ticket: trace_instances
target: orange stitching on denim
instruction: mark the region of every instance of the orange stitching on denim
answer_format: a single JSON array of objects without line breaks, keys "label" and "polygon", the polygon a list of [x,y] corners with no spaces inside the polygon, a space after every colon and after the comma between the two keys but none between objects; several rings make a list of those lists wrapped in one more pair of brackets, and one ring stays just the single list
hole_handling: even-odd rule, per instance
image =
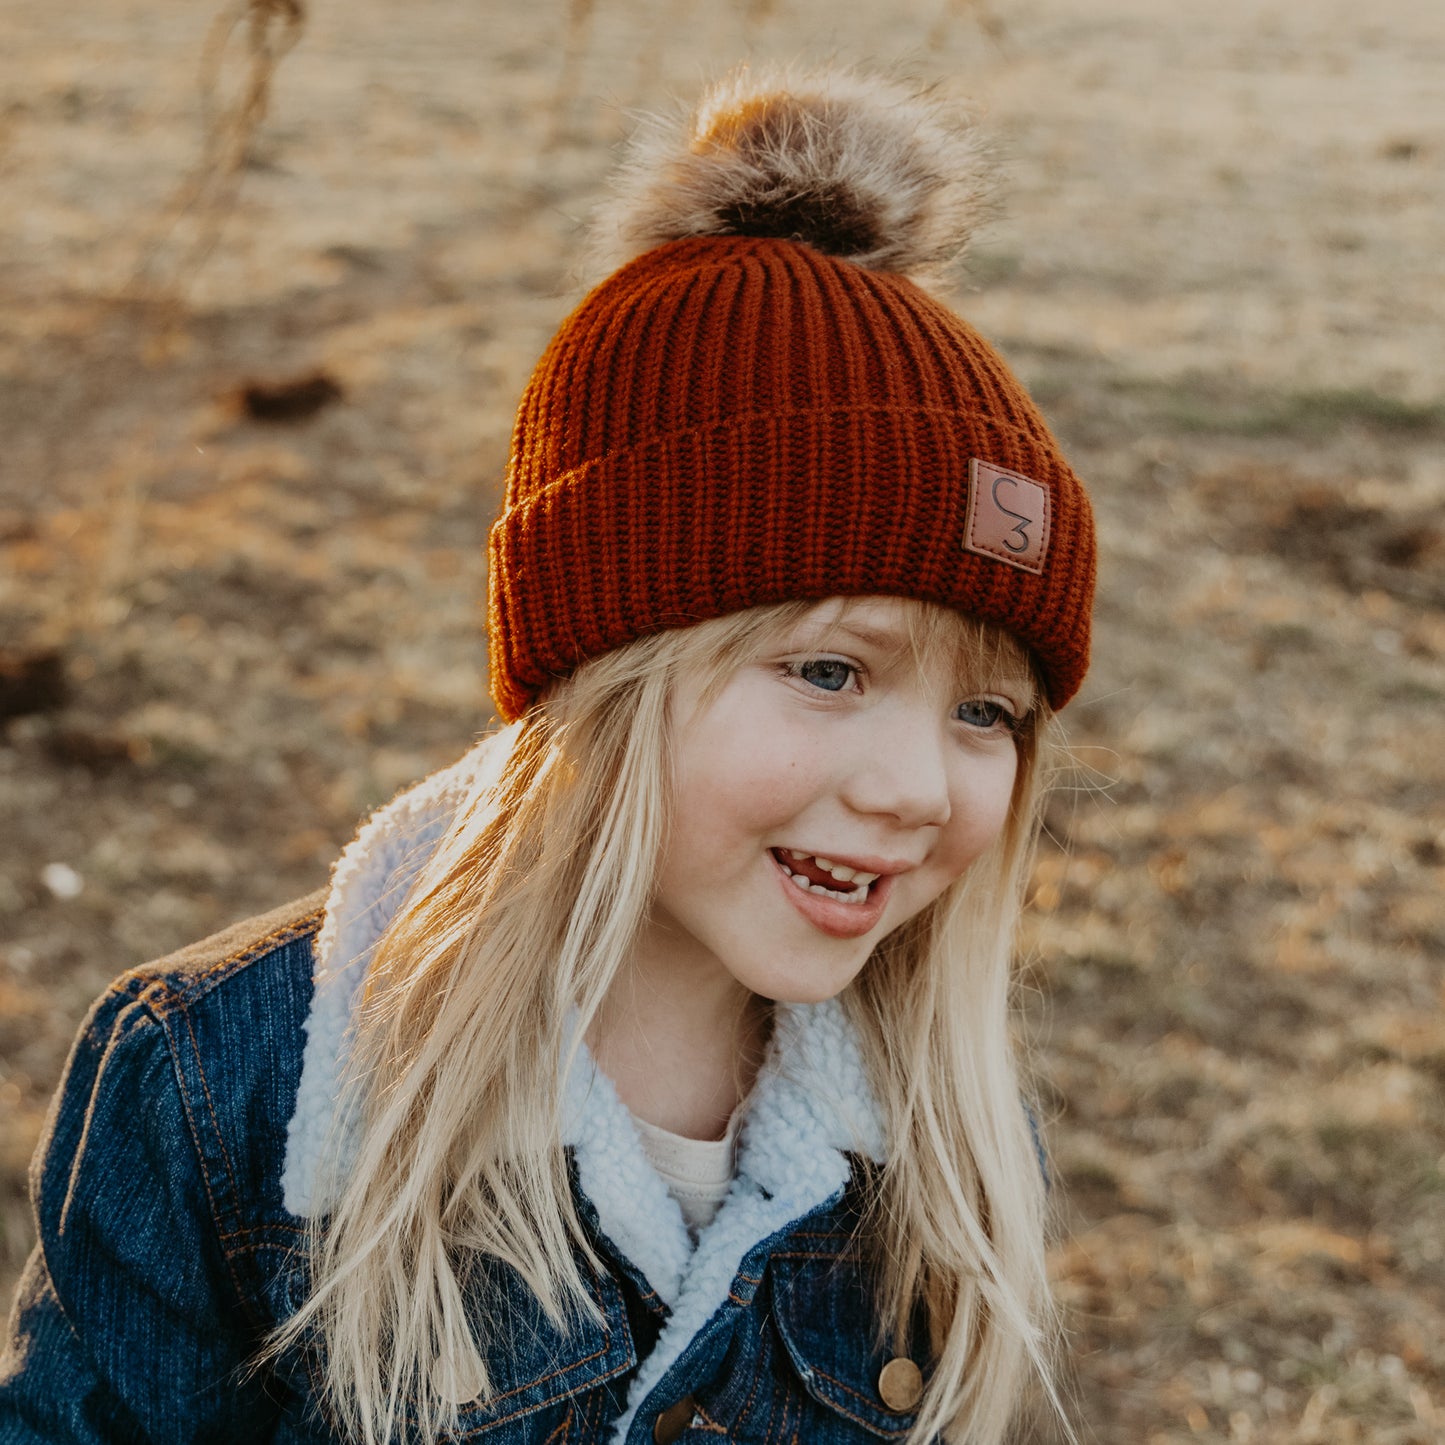
[{"label": "orange stitching on denim", "polygon": [[126,1008],[122,1008],[116,1018],[111,1021],[100,1058],[94,1069],[90,1081],[80,1137],[72,1154],[66,1173],[66,1186],[57,1228],[58,1235],[63,1237],[67,1230],[71,1208],[76,1199],[79,1177],[85,1156],[89,1149],[96,1097],[101,1087],[101,1082],[120,1043],[118,1036]]},{"label": "orange stitching on denim", "polygon": [[[845,1404],[837,1400],[829,1400],[828,1403],[831,1408],[848,1418],[871,1429],[881,1428],[877,1421],[868,1419],[847,1408]],[[850,1390],[840,1382],[833,1379],[824,1372],[815,1369],[814,1373],[839,1385],[850,1394],[857,1395],[858,1392]],[[900,1430],[905,1428],[900,1417]]]},{"label": "orange stitching on denim", "polygon": [[[604,1347],[592,1355],[565,1365],[549,1374],[517,1386],[501,1395],[491,1397],[481,1408],[489,1408],[497,1403],[549,1381],[597,1358],[606,1351],[612,1335],[604,1329]],[[555,1402],[547,1400],[462,1429],[448,1438],[454,1442],[469,1440]],[[572,1386],[569,1392],[572,1397],[627,1369],[625,1365],[606,1373],[597,1374]],[[409,1417],[414,1417],[415,1399],[407,1401]]]},{"label": "orange stitching on denim", "polygon": [[729,1289],[728,1300],[745,1307],[751,1300],[740,1297],[737,1293],[735,1285],[737,1281],[756,1286],[762,1282],[763,1274],[753,1276],[739,1271],[735,1278],[734,1286]]},{"label": "orange stitching on denim", "polygon": [[[226,1146],[201,1058],[201,1052],[187,1005],[162,983],[163,990],[177,1003],[178,1011],[185,1023],[212,1126],[234,1197],[233,1215],[241,1208],[241,1192],[232,1161]],[[242,1287],[233,1259],[233,1252],[222,1245],[222,1252],[243,1308],[257,1323],[264,1323],[264,1317],[252,1295]],[[204,1156],[197,1140],[197,1156],[206,1184],[207,1197],[212,1211],[212,1229],[219,1242],[221,1221]],[[186,1113],[190,1117],[189,1105]]]},{"label": "orange stitching on denim", "polygon": [[580,1422],[583,1440],[596,1440],[603,1434],[610,1419],[610,1401],[607,1391],[594,1387],[587,1398]]},{"label": "orange stitching on denim", "polygon": [[[776,1412],[776,1420],[770,1423],[768,1434],[769,1441],[776,1439],[779,1445],[783,1445],[789,1436],[790,1412],[795,1411],[798,1418],[802,1416],[802,1405],[797,1391],[784,1391],[781,1402]],[[796,1439],[796,1427],[791,1432]]]},{"label": "orange stitching on denim", "polygon": [[569,1407],[567,1414],[559,1425],[545,1441],[543,1445],[564,1445],[567,1433],[571,1428],[573,1420],[573,1410]]},{"label": "orange stitching on denim", "polygon": [[[177,1091],[192,1137],[193,1146],[211,1213],[213,1234],[218,1225],[216,1203],[198,1132],[186,1090],[181,1088],[178,1080]],[[222,1256],[236,1292],[239,1303],[259,1321],[259,1316],[254,1315],[247,1292],[242,1287],[232,1254],[222,1247]],[[165,1035],[172,1058],[176,1059],[176,1052],[165,1022],[157,1017],[157,1023]]]},{"label": "orange stitching on denim", "polygon": [[231,1237],[243,1235],[281,1231],[304,1236],[309,1232],[306,1226],[278,1220],[265,1221],[252,1225],[239,1225],[223,1237]]},{"label": "orange stitching on denim", "polygon": [[746,1419],[751,1413],[754,1401],[762,1383],[763,1371],[756,1369],[748,1395],[736,1418],[740,1420]]},{"label": "orange stitching on denim", "polygon": [[207,979],[231,965],[252,960],[273,948],[292,941],[306,933],[315,931],[313,926],[324,918],[325,910],[323,906],[300,918],[278,928],[258,939],[254,939],[234,952],[217,961],[196,977],[197,982]]},{"label": "orange stitching on denim", "polygon": [[[224,1234],[217,1234],[218,1240],[243,1240],[254,1234],[268,1234],[273,1230],[283,1230],[287,1234],[298,1234],[305,1239],[306,1231],[294,1224],[260,1224],[246,1225],[242,1224]],[[242,1246],[253,1248],[263,1248],[263,1250],[289,1250],[296,1247],[291,1244],[280,1244],[273,1240],[259,1246]]]},{"label": "orange stitching on denim", "polygon": [[814,1373],[833,1384],[851,1396],[864,1401],[876,1407],[876,1402],[869,1396],[864,1394],[848,1384],[818,1367],[814,1366]]},{"label": "orange stitching on denim", "polygon": [[[572,1361],[549,1373],[519,1385],[504,1393],[494,1396],[487,1402],[489,1406],[531,1389],[545,1384],[604,1355],[610,1346],[611,1334],[603,1325],[603,1345],[591,1355]],[[505,1417],[490,1421],[485,1428],[491,1428],[530,1411],[522,1410]],[[580,1390],[606,1377],[600,1375],[578,1384],[574,1389]]]},{"label": "orange stitching on denim", "polygon": [[722,1434],[726,1436],[726,1428],[711,1417],[709,1413],[700,1405],[695,1405],[695,1413],[691,1428]]},{"label": "orange stitching on denim", "polygon": [[[878,1403],[871,1397],[857,1390],[843,1381],[838,1379],[814,1365],[814,1373],[836,1386],[847,1394],[867,1404],[876,1411],[879,1407]],[[842,1405],[836,1407],[842,1410]]]},{"label": "orange stitching on denim", "polygon": [[[509,1414],[487,1421],[456,1435],[453,1439],[460,1441],[473,1439],[481,1434],[534,1412],[553,1401],[542,1401],[536,1405],[513,1411]],[[598,1374],[577,1383],[572,1389],[576,1392],[593,1387],[602,1381],[622,1372],[623,1366],[609,1374]],[[547,1376],[509,1392],[504,1396],[496,1396],[492,1402],[509,1397],[553,1377]],[[554,1373],[560,1374],[585,1362],[585,1359]],[[589,1355],[588,1360],[596,1357]]]},{"label": "orange stitching on denim", "polygon": [[774,1391],[768,1417],[766,1432],[763,1437],[764,1445],[778,1445],[781,1435],[786,1429],[788,1421],[788,1391],[780,1392]]},{"label": "orange stitching on denim", "polygon": [[[195,1060],[195,1067],[201,1082],[212,1125],[235,1199],[235,1210],[240,1211],[241,1192],[229,1154],[226,1147],[201,1058],[201,1053],[187,1006],[182,1002],[179,1010],[185,1022]],[[213,1216],[213,1226],[218,1232],[221,1221]]]},{"label": "orange stitching on denim", "polygon": [[[274,948],[316,931],[315,927],[324,917],[325,910],[323,906],[244,945],[208,966],[191,979],[192,986],[206,981],[231,966],[251,961]],[[145,980],[136,998],[156,987],[167,995],[169,1001],[185,1006],[182,997],[165,978]],[[142,981],[134,975],[130,975],[138,984]]]}]

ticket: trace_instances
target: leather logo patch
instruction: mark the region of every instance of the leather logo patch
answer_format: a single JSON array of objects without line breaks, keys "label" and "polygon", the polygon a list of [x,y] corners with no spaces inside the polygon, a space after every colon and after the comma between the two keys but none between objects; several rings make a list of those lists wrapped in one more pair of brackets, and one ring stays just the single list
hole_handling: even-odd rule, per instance
[{"label": "leather logo patch", "polygon": [[1050,493],[1046,487],[1021,474],[971,458],[970,463],[970,489],[964,549],[1000,560],[1032,573],[1041,575],[1049,541],[1050,519]]}]

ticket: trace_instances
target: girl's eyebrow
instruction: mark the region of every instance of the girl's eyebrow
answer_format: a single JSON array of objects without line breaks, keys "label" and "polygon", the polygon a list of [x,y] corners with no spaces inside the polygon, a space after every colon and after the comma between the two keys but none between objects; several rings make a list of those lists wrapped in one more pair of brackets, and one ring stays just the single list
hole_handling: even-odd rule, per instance
[{"label": "girl's eyebrow", "polygon": [[883,651],[901,651],[909,645],[906,629],[882,625],[876,627],[839,618],[822,621],[814,619],[807,619],[789,635],[786,643],[788,650],[793,651],[830,647],[840,640],[840,634],[856,643]]},{"label": "girl's eyebrow", "polygon": [[863,622],[853,622],[844,618],[829,627],[829,631],[843,631],[865,645],[883,649],[900,649],[908,645],[908,638],[904,629],[887,625],[873,626]]},{"label": "girl's eyebrow", "polygon": [[1037,685],[1031,677],[1021,671],[1010,671],[999,679],[999,686],[1002,691],[1011,693],[1020,707],[1027,711],[1032,709],[1038,697]]}]

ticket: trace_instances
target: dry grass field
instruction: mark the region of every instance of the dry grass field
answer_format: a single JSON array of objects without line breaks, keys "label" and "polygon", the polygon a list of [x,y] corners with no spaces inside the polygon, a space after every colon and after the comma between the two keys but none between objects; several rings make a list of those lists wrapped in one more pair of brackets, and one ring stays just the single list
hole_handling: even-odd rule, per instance
[{"label": "dry grass field", "polygon": [[[287,5],[254,6],[222,47],[218,4],[10,0],[0,15],[0,874],[0,1287],[8,1295],[31,1238],[23,1175],[73,1032],[95,992],[123,968],[318,885],[360,815],[462,749],[489,717],[477,604],[512,407],[532,361],[573,295],[576,236],[628,117],[744,56],[894,60],[978,98],[1011,158],[1007,215],[985,233],[961,308],[1004,348],[1046,408],[1097,499],[1104,544],[1095,671],[1069,718],[1079,765],[1038,865],[1025,997],[1064,1216],[1055,1273],[1070,1325],[1074,1401],[1083,1438],[1100,1442],[1433,1445],[1445,1439],[1445,384],[1445,28],[1437,1],[900,0],[894,7],[804,0],[543,0],[309,5],[284,56]],[[237,131],[262,40],[278,52],[265,115],[249,135]]]}]

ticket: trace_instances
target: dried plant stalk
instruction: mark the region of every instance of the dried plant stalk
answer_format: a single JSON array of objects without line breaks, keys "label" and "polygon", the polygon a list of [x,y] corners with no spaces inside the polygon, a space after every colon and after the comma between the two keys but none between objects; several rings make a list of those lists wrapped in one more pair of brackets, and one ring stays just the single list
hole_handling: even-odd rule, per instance
[{"label": "dried plant stalk", "polygon": [[[129,299],[153,300],[175,295],[214,250],[235,203],[257,131],[268,113],[273,80],[280,62],[299,40],[306,18],[304,0],[233,0],[214,20],[202,54],[200,84],[205,130],[200,158],[157,217],[131,282]],[[234,99],[224,104],[220,99],[226,62],[238,33],[245,34],[244,74]],[[193,232],[188,241],[170,244],[185,219],[193,219]],[[157,277],[170,260],[169,283]]]}]

